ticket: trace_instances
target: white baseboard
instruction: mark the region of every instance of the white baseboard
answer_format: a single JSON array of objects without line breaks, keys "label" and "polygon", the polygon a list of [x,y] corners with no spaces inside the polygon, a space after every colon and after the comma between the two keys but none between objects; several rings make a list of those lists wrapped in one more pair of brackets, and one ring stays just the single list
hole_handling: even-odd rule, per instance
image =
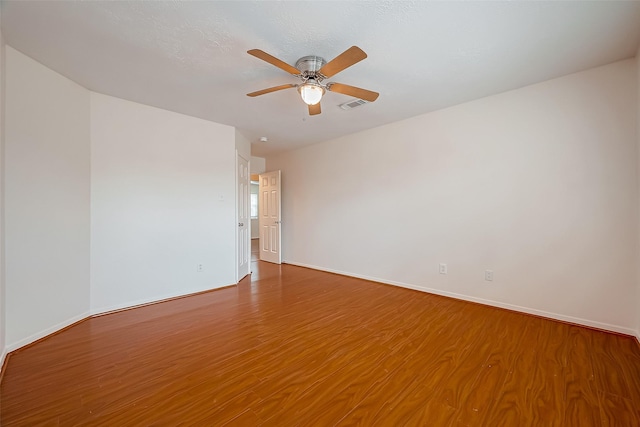
[{"label": "white baseboard", "polygon": [[640,342],[640,332],[633,329],[601,322],[559,314],[522,306],[491,300],[425,287],[419,286],[362,275],[320,267],[312,265],[287,261],[282,262],[288,264],[337,274],[405,288],[457,299],[515,311],[585,326],[614,332],[637,337]]},{"label": "white baseboard", "polygon": [[9,353],[34,342],[60,330],[79,321],[89,317],[89,311],[84,313],[73,317],[36,333],[30,336],[13,343],[8,344],[5,348],[5,354]]},{"label": "white baseboard", "polygon": [[7,354],[67,327],[77,322],[93,316],[119,310],[131,308],[181,297],[185,297],[189,295],[234,285],[236,284],[224,285],[192,292],[188,294],[170,295],[120,304],[118,304],[108,307],[104,307],[96,309],[92,309],[80,315],[73,317],[16,342],[8,344],[3,350],[0,359],[0,365],[1,367]]},{"label": "white baseboard", "polygon": [[133,301],[113,305],[104,307],[95,308],[91,308],[88,316],[95,316],[122,310],[135,308],[141,306],[162,302],[177,298],[187,297],[196,294],[226,287],[238,285],[236,282],[228,285],[222,285],[199,290],[194,290],[191,292],[184,294],[171,294]]},{"label": "white baseboard", "polygon": [[147,299],[142,299],[134,301],[96,308],[91,308],[88,316],[97,316],[108,313],[121,310],[130,309],[163,301],[178,297],[179,295],[168,295],[159,297]]},{"label": "white baseboard", "polygon": [[4,365],[5,360],[8,353],[6,346],[5,348],[3,348],[1,353],[0,354],[0,371]]}]

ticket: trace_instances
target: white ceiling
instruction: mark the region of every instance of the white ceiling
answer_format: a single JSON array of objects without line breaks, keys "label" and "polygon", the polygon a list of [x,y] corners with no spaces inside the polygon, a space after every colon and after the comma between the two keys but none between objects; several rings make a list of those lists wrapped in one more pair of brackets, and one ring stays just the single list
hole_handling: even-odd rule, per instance
[{"label": "white ceiling", "polygon": [[[299,2],[239,1],[191,2],[161,1],[102,2],[2,1],[2,31],[8,44],[91,90],[237,127],[253,144],[253,155],[262,155],[328,139],[634,56],[640,43],[640,1],[531,2],[313,1]],[[353,98],[330,92],[323,98],[321,115],[310,117],[296,90],[290,89],[249,99],[245,93],[286,83],[298,83],[295,77],[246,53],[248,49],[259,48],[293,65],[301,56],[314,54],[329,60],[356,44],[370,57],[328,80],[381,92],[378,101],[346,112],[336,106]],[[259,142],[260,136],[268,136],[269,142]]]}]

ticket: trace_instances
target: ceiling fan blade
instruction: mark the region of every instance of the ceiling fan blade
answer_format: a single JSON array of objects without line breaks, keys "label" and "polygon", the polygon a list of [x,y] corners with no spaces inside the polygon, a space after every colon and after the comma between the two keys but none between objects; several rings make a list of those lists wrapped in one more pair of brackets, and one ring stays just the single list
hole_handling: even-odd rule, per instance
[{"label": "ceiling fan blade", "polygon": [[319,101],[317,104],[308,106],[309,115],[316,115],[321,113],[321,106]]},{"label": "ceiling fan blade", "polygon": [[379,97],[379,93],[356,87],[348,85],[337,83],[331,83],[327,85],[327,89],[330,91],[339,93],[351,96],[368,101],[369,102],[373,102]]},{"label": "ceiling fan blade", "polygon": [[352,46],[344,52],[323,66],[318,72],[328,78],[357,63],[367,57],[366,53],[356,46]]},{"label": "ceiling fan blade", "polygon": [[291,74],[295,75],[299,75],[301,71],[294,67],[275,57],[261,50],[257,49],[248,50],[247,53],[265,61]]},{"label": "ceiling fan blade", "polygon": [[296,87],[296,85],[292,84],[284,84],[286,85],[282,85],[265,89],[247,94],[247,96],[253,97],[273,92],[277,91],[294,87]]}]

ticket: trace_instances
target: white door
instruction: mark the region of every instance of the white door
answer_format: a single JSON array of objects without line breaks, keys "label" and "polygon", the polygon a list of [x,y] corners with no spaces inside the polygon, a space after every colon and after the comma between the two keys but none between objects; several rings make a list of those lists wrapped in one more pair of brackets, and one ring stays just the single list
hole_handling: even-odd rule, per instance
[{"label": "white door", "polygon": [[259,203],[260,250],[260,260],[266,261],[278,264],[281,264],[281,201],[280,197],[281,191],[281,174],[279,170],[265,173],[259,175],[259,192],[260,196]]},{"label": "white door", "polygon": [[237,158],[237,178],[238,192],[237,201],[238,205],[237,214],[238,229],[237,236],[237,246],[238,250],[237,257],[237,280],[239,281],[249,273],[250,245],[250,213],[249,188],[250,182],[248,161],[238,155]]}]

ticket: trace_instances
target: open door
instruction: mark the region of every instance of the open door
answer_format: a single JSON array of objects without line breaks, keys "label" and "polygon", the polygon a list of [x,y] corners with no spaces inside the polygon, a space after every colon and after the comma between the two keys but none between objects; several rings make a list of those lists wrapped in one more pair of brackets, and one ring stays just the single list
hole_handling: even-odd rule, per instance
[{"label": "open door", "polygon": [[260,260],[275,263],[281,265],[281,172],[279,171],[267,172],[259,175],[259,192],[260,196],[259,205],[260,249]]},{"label": "open door", "polygon": [[237,242],[237,280],[238,282],[249,273],[250,247],[250,224],[249,201],[249,162],[237,154],[237,189],[238,193],[237,200],[237,219],[238,223]]}]

